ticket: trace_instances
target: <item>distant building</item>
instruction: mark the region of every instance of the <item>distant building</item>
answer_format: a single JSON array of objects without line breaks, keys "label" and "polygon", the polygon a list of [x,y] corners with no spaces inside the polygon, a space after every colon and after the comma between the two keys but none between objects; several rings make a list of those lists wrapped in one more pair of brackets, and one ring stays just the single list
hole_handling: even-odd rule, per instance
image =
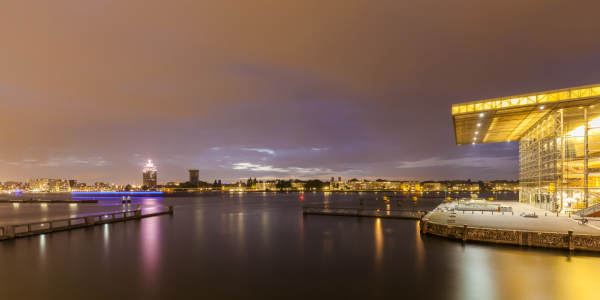
[{"label": "distant building", "polygon": [[149,188],[155,188],[157,183],[157,171],[156,167],[152,164],[150,160],[149,159],[148,164],[146,164],[143,168],[143,185],[148,187]]},{"label": "distant building", "polygon": [[292,187],[292,189],[303,190],[304,190],[304,182],[296,179],[297,180],[292,181],[291,185]]},{"label": "distant building", "polygon": [[189,182],[192,183],[198,183],[199,181],[199,170],[189,170]]},{"label": "distant building", "polygon": [[68,180],[69,186],[72,190],[77,184],[77,180],[73,179],[72,180]]},{"label": "distant building", "polygon": [[428,183],[423,183],[423,185],[422,189],[425,191],[440,191],[444,190],[441,183],[439,182],[426,182]]},{"label": "distant building", "polygon": [[110,188],[110,185],[108,183],[102,182],[96,182],[95,185],[95,187],[101,189]]},{"label": "distant building", "polygon": [[8,181],[4,183],[4,187],[8,189],[13,189],[20,188],[24,185],[23,184],[22,182],[10,181]]}]

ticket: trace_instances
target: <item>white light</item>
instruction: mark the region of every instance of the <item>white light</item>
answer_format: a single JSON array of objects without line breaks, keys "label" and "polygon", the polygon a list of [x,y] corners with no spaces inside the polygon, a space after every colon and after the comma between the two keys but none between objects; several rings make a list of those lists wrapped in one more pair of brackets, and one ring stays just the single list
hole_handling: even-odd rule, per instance
[{"label": "white light", "polygon": [[475,140],[476,140],[476,138],[472,138]]},{"label": "white light", "polygon": [[483,117],[484,114],[482,113],[481,112],[480,117]]},{"label": "white light", "polygon": [[540,109],[544,109],[544,106],[541,106]]},{"label": "white light", "polygon": [[477,124],[477,126],[480,126],[480,124]]},{"label": "white light", "polygon": [[477,130],[475,133],[476,134],[478,134]]},{"label": "white light", "polygon": [[474,145],[476,143],[473,142],[472,144]]}]

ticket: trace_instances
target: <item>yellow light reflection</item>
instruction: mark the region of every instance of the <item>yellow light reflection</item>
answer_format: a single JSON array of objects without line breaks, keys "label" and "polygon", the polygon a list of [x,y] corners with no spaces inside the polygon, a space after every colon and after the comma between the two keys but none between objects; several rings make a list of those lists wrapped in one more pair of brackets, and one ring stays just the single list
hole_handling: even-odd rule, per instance
[{"label": "yellow light reflection", "polygon": [[377,217],[375,227],[375,240],[376,252],[375,259],[376,257],[376,262],[379,266],[383,261],[383,254],[384,248],[383,233],[381,225],[381,219]]}]

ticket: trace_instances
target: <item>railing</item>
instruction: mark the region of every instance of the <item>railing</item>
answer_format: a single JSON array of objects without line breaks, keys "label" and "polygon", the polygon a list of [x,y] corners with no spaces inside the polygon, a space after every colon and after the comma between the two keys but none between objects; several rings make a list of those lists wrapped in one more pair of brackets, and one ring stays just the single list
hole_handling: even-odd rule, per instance
[{"label": "railing", "polygon": [[587,208],[580,210],[571,214],[576,215],[582,217],[599,212],[600,212],[600,203],[599,203],[597,204],[596,204]]},{"label": "railing", "polygon": [[374,217],[393,218],[410,218],[419,219],[426,213],[421,211],[399,210],[380,209],[372,208],[364,209],[366,208],[343,208],[321,207],[303,207],[303,214],[320,214],[333,215],[356,216]]}]

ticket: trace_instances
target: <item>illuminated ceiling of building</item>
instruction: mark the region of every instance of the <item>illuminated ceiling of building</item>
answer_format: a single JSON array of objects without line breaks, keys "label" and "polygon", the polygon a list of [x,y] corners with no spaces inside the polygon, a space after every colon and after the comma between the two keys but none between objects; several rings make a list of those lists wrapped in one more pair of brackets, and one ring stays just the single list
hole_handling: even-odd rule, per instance
[{"label": "illuminated ceiling of building", "polygon": [[455,132],[456,145],[505,142],[518,140],[528,129],[552,110],[561,108],[593,105],[600,102],[600,84],[585,86],[535,93],[456,104],[452,105],[452,113]]}]

